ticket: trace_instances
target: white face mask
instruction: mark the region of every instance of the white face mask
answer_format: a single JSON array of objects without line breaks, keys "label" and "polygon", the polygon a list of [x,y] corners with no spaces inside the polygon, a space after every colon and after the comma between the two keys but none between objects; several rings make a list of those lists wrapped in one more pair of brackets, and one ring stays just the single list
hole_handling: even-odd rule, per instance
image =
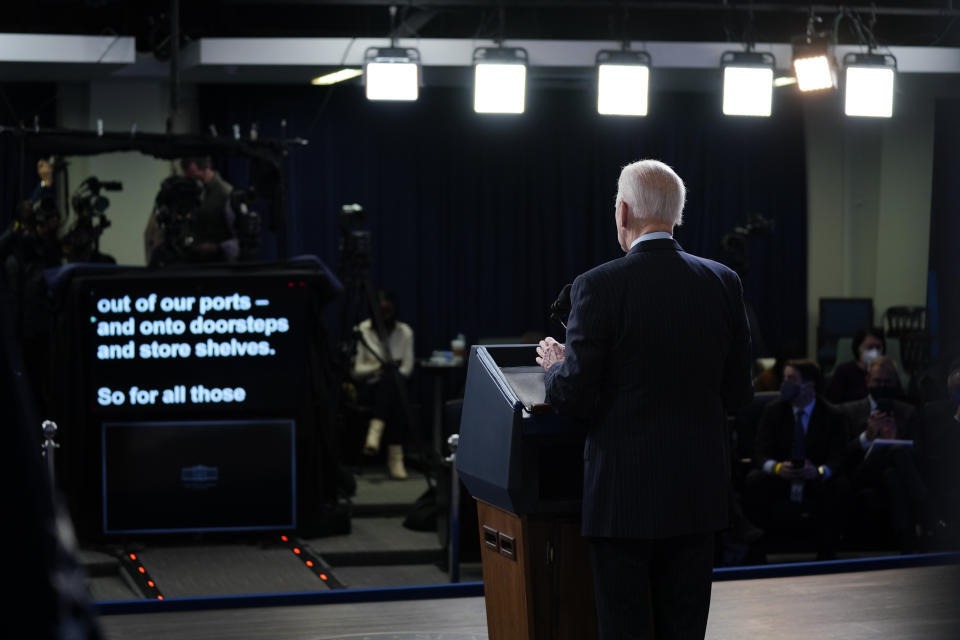
[{"label": "white face mask", "polygon": [[869,366],[881,353],[879,349],[874,348],[866,350],[862,353],[861,358],[864,363]]}]

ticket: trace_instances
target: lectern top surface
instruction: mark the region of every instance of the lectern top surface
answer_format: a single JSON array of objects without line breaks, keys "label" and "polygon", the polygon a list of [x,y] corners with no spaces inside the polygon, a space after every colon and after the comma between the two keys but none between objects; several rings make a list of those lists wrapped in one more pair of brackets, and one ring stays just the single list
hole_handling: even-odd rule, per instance
[{"label": "lectern top surface", "polygon": [[541,367],[534,365],[533,366],[511,367],[503,367],[501,371],[525,408],[529,409],[537,404],[542,404],[545,399],[544,372]]}]

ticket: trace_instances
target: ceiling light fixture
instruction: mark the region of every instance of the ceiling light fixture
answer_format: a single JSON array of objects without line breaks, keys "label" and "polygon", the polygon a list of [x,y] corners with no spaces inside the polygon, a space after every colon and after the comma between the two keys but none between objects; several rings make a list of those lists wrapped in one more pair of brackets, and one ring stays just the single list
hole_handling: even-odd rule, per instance
[{"label": "ceiling light fixture", "polygon": [[474,76],[474,110],[478,113],[509,113],[516,114],[523,113],[525,109],[525,88],[528,54],[524,48],[498,47],[475,49],[473,54]]},{"label": "ceiling light fixture", "polygon": [[831,89],[835,87],[837,83],[836,65],[830,50],[830,42],[823,36],[810,36],[793,45],[793,65],[799,89],[804,92]]},{"label": "ceiling light fixture", "polygon": [[611,115],[644,116],[648,114],[648,92],[651,58],[647,52],[624,50],[601,50],[596,57],[598,80],[598,95],[597,110],[600,115]]},{"label": "ceiling light fixture", "polygon": [[846,116],[871,117],[893,117],[893,105],[894,83],[896,72],[896,58],[891,55],[869,53],[863,54],[850,53],[844,57],[845,77],[845,112]]},{"label": "ceiling light fixture", "polygon": [[772,112],[773,81],[775,62],[774,56],[769,52],[726,52],[720,57],[723,70],[723,111],[724,115],[769,117]]},{"label": "ceiling light fixture", "polygon": [[364,80],[367,100],[416,101],[418,97],[420,81],[420,55],[418,49],[397,47],[379,48],[370,47],[364,54]]},{"label": "ceiling light fixture", "polygon": [[825,32],[816,32],[815,25],[822,22],[822,18],[815,15],[811,5],[806,27],[805,34],[793,40],[792,64],[799,89],[804,92],[817,91],[834,88],[837,83],[837,75],[835,61],[831,53],[831,41]]},{"label": "ceiling light fixture", "polygon": [[315,86],[328,86],[354,78],[363,75],[362,69],[344,68],[339,70],[316,77],[311,80],[311,84]]}]

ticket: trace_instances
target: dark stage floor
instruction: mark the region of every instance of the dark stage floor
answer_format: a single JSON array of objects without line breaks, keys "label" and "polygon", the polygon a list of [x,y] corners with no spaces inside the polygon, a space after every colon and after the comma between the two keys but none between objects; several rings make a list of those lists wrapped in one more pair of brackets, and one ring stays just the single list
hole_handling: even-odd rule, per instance
[{"label": "dark stage floor", "polygon": [[[411,471],[408,481],[392,481],[378,465],[365,469],[357,477],[357,491],[354,497],[350,534],[297,540],[298,544],[326,563],[325,572],[335,577],[334,588],[362,588],[449,583],[444,548],[436,531],[413,531],[402,525],[411,504],[427,489],[423,476]],[[324,581],[275,536],[245,536],[223,539],[199,537],[168,542],[129,541],[123,549],[135,552],[165,598],[201,597],[223,595],[284,593],[328,589],[332,581]],[[124,575],[111,548],[82,548],[79,555],[90,576],[90,593],[94,601],[130,600],[144,597],[130,579]],[[461,567],[461,581],[480,580],[481,574],[479,564],[466,564]]]},{"label": "dark stage floor", "polygon": [[[960,638],[960,610],[957,606],[957,567],[928,567],[813,576],[731,581],[715,583],[707,637],[720,640],[746,638],[864,640],[877,638],[930,639]],[[105,616],[100,621],[109,640],[146,640],[174,638],[210,639],[339,640],[471,640],[487,638],[483,598],[475,598],[202,611]]]}]

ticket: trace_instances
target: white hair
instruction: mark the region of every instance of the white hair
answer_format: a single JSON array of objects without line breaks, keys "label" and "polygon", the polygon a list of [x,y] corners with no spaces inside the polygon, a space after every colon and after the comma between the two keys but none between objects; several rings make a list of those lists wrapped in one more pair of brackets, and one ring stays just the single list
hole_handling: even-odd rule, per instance
[{"label": "white hair", "polygon": [[683,181],[669,166],[659,161],[647,159],[634,162],[625,166],[622,170],[618,182],[617,202],[622,201],[626,202],[634,220],[643,223],[658,223],[673,227],[681,225],[686,192]]}]

